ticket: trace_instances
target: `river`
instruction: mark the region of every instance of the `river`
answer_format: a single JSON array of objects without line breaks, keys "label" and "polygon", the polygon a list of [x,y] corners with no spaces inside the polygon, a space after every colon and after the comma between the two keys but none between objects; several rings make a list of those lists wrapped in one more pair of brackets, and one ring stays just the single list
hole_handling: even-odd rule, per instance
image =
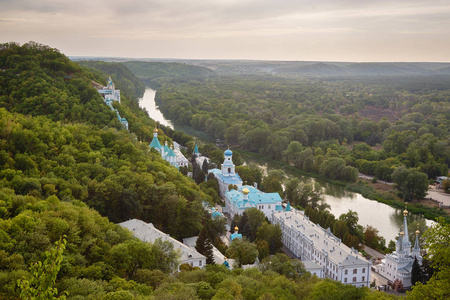
[{"label": "river", "polygon": [[165,119],[158,106],[156,105],[155,100],[156,91],[148,87],[146,87],[143,97],[139,100],[139,104],[141,108],[145,108],[150,118],[167,127],[174,129],[173,123],[169,120]]},{"label": "river", "polygon": [[[387,244],[397,236],[403,220],[402,210],[393,208],[385,204],[365,198],[360,194],[346,191],[344,187],[339,186],[325,182],[319,182],[323,189],[325,202],[330,206],[330,211],[337,217],[344,213],[346,213],[350,210],[357,212],[359,217],[359,224],[363,226],[370,225],[379,230],[379,235],[386,239]],[[174,124],[169,120],[165,119],[155,102],[155,91],[147,87],[142,99],[140,99],[139,105],[147,110],[147,112],[151,118],[168,127],[174,128]],[[272,169],[278,169],[280,167],[248,156],[243,157],[246,163],[253,162],[257,164],[266,172]],[[295,174],[287,170],[287,175],[291,177],[295,176],[305,183],[311,183],[315,179]],[[408,218],[409,223],[424,219],[423,216],[410,214]],[[434,222],[426,220],[427,227]],[[187,133],[192,135],[192,131]],[[181,127],[180,130],[185,130]]]}]

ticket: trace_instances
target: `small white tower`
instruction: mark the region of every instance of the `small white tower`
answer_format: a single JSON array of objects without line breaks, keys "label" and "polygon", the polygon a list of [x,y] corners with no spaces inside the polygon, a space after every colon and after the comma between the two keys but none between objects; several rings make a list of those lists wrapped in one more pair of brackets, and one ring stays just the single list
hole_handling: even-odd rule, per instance
[{"label": "small white tower", "polygon": [[226,177],[230,177],[235,175],[235,165],[233,164],[232,157],[232,151],[229,149],[227,149],[224,153],[225,158],[223,163],[221,167],[222,175]]}]

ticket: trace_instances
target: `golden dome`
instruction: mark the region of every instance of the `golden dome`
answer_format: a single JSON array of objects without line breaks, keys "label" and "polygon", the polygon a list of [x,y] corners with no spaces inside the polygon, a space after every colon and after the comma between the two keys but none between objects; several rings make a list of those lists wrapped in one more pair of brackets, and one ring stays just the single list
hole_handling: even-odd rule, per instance
[{"label": "golden dome", "polygon": [[245,187],[242,191],[243,194],[245,195],[249,194],[249,191],[247,187]]},{"label": "golden dome", "polygon": [[401,236],[404,236],[404,232],[402,230],[400,233]]},{"label": "golden dome", "polygon": [[403,211],[403,215],[406,217],[408,214],[407,208],[407,204],[405,204],[405,210]]},{"label": "golden dome", "polygon": [[234,228],[235,232],[238,232],[239,228],[237,226]]},{"label": "golden dome", "polygon": [[417,230],[415,231],[416,235],[419,235],[421,233],[419,232],[421,231]]},{"label": "golden dome", "polygon": [[153,131],[155,133],[159,132],[157,131],[159,130],[155,127]]}]

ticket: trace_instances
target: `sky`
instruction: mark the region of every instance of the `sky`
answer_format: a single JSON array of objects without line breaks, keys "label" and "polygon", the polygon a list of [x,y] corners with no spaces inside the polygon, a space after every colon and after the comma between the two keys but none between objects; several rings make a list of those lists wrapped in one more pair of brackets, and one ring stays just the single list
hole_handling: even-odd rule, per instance
[{"label": "sky", "polygon": [[121,0],[0,0],[0,43],[12,41],[22,43],[33,41],[48,45],[69,56],[86,56],[154,58],[211,59],[237,59],[303,61],[405,62],[450,62],[450,1],[358,0],[347,1],[335,0]]}]

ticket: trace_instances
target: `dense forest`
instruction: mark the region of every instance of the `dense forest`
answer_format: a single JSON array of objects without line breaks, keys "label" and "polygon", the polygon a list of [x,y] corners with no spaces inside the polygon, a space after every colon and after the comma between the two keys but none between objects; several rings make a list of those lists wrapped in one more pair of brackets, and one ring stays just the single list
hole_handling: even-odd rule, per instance
[{"label": "dense forest", "polygon": [[[157,92],[157,104],[167,117],[176,122],[196,128],[224,141],[231,146],[266,155],[274,159],[286,161],[306,171],[312,171],[333,179],[356,181],[357,170],[383,180],[392,181],[394,171],[401,166],[425,174],[432,180],[439,175],[446,175],[450,161],[449,127],[450,115],[450,91],[447,77],[342,78],[334,79],[248,75],[244,76],[225,76],[185,81],[174,79],[166,82]],[[408,194],[405,198],[409,200],[415,197]]]},{"label": "dense forest", "polygon": [[[320,280],[306,272],[301,264],[280,253],[275,254],[279,231],[252,212],[245,224],[245,218],[236,220],[244,229],[248,227],[248,236],[256,245],[244,240],[241,245],[233,242],[225,253],[238,258],[239,249],[250,244],[251,255],[260,255],[261,263],[258,268],[229,270],[222,265],[209,265],[204,269],[194,269],[182,265],[182,272],[174,273],[179,254],[170,244],[157,241],[152,245],[133,238],[129,232],[112,223],[135,218],[151,222],[158,228],[178,239],[207,232],[209,236],[222,230],[203,209],[202,201],[213,203],[217,187],[212,179],[199,185],[161,159],[160,155],[147,149],[155,124],[138,106],[136,100],[143,86],[121,65],[95,63],[88,69],[70,61],[56,49],[31,42],[21,46],[14,43],[0,44],[0,299],[28,299],[41,292],[51,298],[64,295],[68,299],[323,299],[331,297],[341,299],[387,299],[396,297],[364,288],[358,288],[329,280]],[[105,85],[107,75],[117,76],[117,88],[123,88],[122,102],[113,104],[130,123],[130,131],[124,129],[93,87],[93,81]],[[447,269],[440,248],[430,246],[437,271],[430,282],[439,290],[441,277],[447,275],[438,268]],[[191,138],[176,131],[158,129],[161,139],[177,138],[192,144]],[[259,181],[268,188],[281,188],[275,173]],[[440,222],[429,236],[431,242],[442,231],[448,230],[448,225]],[[409,294],[413,298],[427,292],[427,284]],[[219,154],[217,149],[210,148],[211,153]],[[254,218],[259,220],[255,229]]]}]

